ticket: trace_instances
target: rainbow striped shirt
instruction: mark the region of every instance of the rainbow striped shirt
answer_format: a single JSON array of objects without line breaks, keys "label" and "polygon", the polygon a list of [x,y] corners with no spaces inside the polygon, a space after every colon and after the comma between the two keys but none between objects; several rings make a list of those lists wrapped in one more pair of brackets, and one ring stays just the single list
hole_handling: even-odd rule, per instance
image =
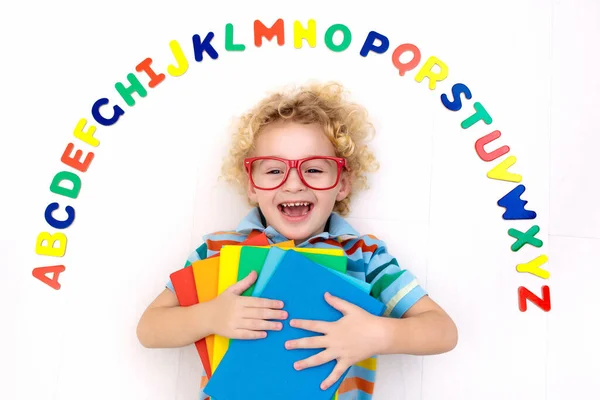
[{"label": "rainbow striped shirt", "polygon": [[[386,304],[385,316],[399,318],[427,292],[419,285],[415,276],[408,271],[400,268],[395,258],[390,255],[384,242],[371,235],[360,235],[338,214],[332,213],[323,233],[319,234],[296,246],[310,248],[343,248],[347,257],[347,274],[371,284],[371,295]],[[217,232],[203,236],[204,242],[188,258],[184,266],[188,266],[195,261],[209,257],[219,252],[222,246],[242,243],[252,231],[265,232],[271,245],[288,240],[271,227],[265,227],[266,223],[259,209],[255,207],[241,222],[235,231]],[[338,389],[338,400],[371,400],[374,391],[377,360],[373,357],[352,366]],[[200,389],[205,387],[207,380],[204,370]],[[209,397],[201,391],[199,400]],[[168,281],[167,287],[173,291],[172,283]]]}]

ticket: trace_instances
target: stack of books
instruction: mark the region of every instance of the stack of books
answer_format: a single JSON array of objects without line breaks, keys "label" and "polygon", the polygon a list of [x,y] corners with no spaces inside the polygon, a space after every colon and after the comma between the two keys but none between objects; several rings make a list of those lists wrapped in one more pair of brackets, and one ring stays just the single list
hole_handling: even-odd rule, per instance
[{"label": "stack of books", "polygon": [[385,305],[369,295],[370,285],[346,274],[347,260],[343,249],[295,248],[293,241],[270,245],[264,235],[258,235],[238,245],[224,245],[216,256],[194,262],[189,266],[171,274],[171,280],[181,306],[188,306],[213,299],[254,270],[258,273],[258,279],[242,295],[282,300],[288,315],[280,331],[268,331],[266,338],[246,340],[229,339],[216,335],[207,336],[195,344],[208,379],[203,391],[214,400],[303,399],[328,400],[337,398],[337,390],[345,374],[332,386],[324,391],[320,387],[321,382],[327,378],[335,366],[335,360],[322,365],[298,371],[293,368],[294,362],[307,358],[324,349],[285,349],[285,341],[321,334],[289,326],[290,319],[306,319],[333,322],[341,318],[342,314],[326,302],[324,296],[326,292],[350,302],[375,315],[383,315]]}]

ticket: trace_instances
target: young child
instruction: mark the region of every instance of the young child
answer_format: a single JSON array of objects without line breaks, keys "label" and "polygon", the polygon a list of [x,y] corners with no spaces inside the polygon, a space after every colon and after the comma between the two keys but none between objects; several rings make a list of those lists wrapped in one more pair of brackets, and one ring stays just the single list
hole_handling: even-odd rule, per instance
[{"label": "young child", "polygon": [[[193,252],[185,265],[218,253],[223,245],[242,242],[252,233],[264,231],[271,244],[294,239],[296,247],[343,248],[348,258],[347,273],[372,285],[371,295],[386,304],[385,317],[375,316],[352,304],[330,295],[324,296],[327,302],[344,315],[337,322],[290,320],[292,326],[323,334],[287,342],[286,349],[319,348],[321,352],[294,365],[298,370],[337,360],[336,368],[320,387],[325,389],[335,383],[347,368],[351,368],[338,390],[340,399],[370,399],[374,389],[375,356],[381,354],[438,354],[452,350],[457,342],[457,329],[451,318],[427,294],[410,272],[401,268],[384,243],[373,235],[361,235],[342,218],[348,214],[352,195],[366,186],[365,173],[377,169],[377,162],[365,142],[373,130],[364,108],[348,100],[345,91],[339,84],[310,85],[270,95],[241,118],[223,169],[225,177],[243,188],[253,208],[234,231],[218,232],[204,236],[204,243]],[[137,334],[142,345],[149,348],[183,347],[211,334],[237,339],[258,340],[265,337],[267,331],[281,329],[283,320],[288,318],[284,305],[279,300],[239,296],[257,280],[257,274],[253,272],[211,301],[180,308],[171,284],[151,303],[140,319]]]}]

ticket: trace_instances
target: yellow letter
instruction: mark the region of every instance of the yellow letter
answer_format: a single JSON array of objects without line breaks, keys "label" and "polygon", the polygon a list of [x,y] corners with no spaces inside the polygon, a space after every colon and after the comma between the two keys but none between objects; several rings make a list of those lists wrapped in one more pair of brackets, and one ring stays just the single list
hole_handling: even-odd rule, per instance
[{"label": "yellow letter", "polygon": [[305,38],[309,46],[314,48],[316,45],[316,24],[315,20],[311,19],[308,22],[308,27],[306,30],[299,21],[294,21],[294,47],[298,49],[302,47],[302,40]]},{"label": "yellow letter", "polygon": [[[67,239],[65,235],[61,233],[56,233],[52,235],[47,232],[42,232],[37,236],[36,247],[36,254],[56,257],[60,257],[64,256],[66,249],[66,245]],[[59,247],[55,249],[54,244],[59,241]],[[45,247],[42,243],[47,240],[47,244]]]},{"label": "yellow letter", "polygon": [[545,255],[541,255],[535,259],[525,264],[518,264],[516,268],[518,272],[525,272],[530,273],[536,276],[544,279],[548,279],[550,277],[550,273],[543,269],[539,268],[540,266],[548,261],[548,257]]},{"label": "yellow letter", "polygon": [[[416,82],[421,82],[425,76],[429,78],[429,88],[433,91],[436,87],[436,82],[444,80],[448,74],[448,68],[444,62],[433,56],[431,56],[425,63],[421,69],[420,69],[415,78]],[[440,71],[436,73],[432,71],[433,66],[438,65],[440,69]]]},{"label": "yellow letter", "polygon": [[516,163],[517,160],[515,156],[509,156],[501,162],[488,172],[487,177],[492,179],[508,181],[515,182],[521,182],[522,176],[518,174],[508,172],[507,169],[511,166]]},{"label": "yellow letter", "polygon": [[75,137],[92,146],[96,147],[99,145],[99,141],[93,136],[96,130],[96,128],[93,124],[87,131],[83,131],[83,130],[87,123],[87,121],[85,118],[81,118],[77,124],[74,131],[74,135]]},{"label": "yellow letter", "polygon": [[172,76],[177,77],[183,75],[187,71],[188,67],[188,62],[179,44],[176,40],[172,40],[169,45],[174,56],[179,66],[169,65],[167,68],[167,72]]}]

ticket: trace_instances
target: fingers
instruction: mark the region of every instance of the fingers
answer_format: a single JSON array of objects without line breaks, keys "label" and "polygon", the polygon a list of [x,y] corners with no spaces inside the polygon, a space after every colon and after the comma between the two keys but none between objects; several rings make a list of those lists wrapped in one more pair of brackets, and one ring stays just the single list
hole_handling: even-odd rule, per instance
[{"label": "fingers", "polygon": [[357,309],[357,306],[353,304],[338,297],[334,296],[327,292],[324,297],[326,302],[344,315],[346,315],[350,312]]},{"label": "fingers", "polygon": [[270,321],[258,319],[249,319],[245,318],[239,321],[238,328],[243,329],[255,331],[266,331],[268,330],[273,331],[277,331],[282,330],[283,326],[281,322],[274,321]]},{"label": "fingers", "polygon": [[326,348],[327,346],[326,342],[327,340],[325,336],[312,336],[314,337],[309,337],[292,340],[287,341],[285,344],[286,349],[313,349]]},{"label": "fingers", "polygon": [[292,319],[290,322],[290,326],[302,329],[319,333],[326,334],[329,329],[330,323],[323,321],[306,320],[300,319]]},{"label": "fingers", "polygon": [[244,309],[243,316],[245,318],[255,319],[270,320],[283,320],[287,319],[288,315],[287,311],[274,309],[264,308],[251,308],[249,307]]},{"label": "fingers", "polygon": [[245,307],[260,308],[281,309],[284,305],[282,301],[263,298],[257,297],[243,297],[243,304]]},{"label": "fingers", "polygon": [[261,339],[266,337],[267,336],[267,332],[263,331],[257,331],[245,329],[236,329],[233,333],[230,338],[232,339],[251,340]]},{"label": "fingers", "polygon": [[336,382],[340,379],[343,374],[349,367],[346,367],[344,363],[338,362],[337,361],[336,365],[333,370],[327,378],[322,382],[321,387],[322,390],[325,390],[330,387]]},{"label": "fingers", "polygon": [[237,295],[240,295],[247,289],[256,281],[257,277],[257,273],[253,270],[244,278],[229,287],[226,291],[233,293]]},{"label": "fingers", "polygon": [[294,367],[296,370],[300,370],[321,365],[335,359],[332,350],[326,349],[312,356],[300,361],[294,362]]}]

